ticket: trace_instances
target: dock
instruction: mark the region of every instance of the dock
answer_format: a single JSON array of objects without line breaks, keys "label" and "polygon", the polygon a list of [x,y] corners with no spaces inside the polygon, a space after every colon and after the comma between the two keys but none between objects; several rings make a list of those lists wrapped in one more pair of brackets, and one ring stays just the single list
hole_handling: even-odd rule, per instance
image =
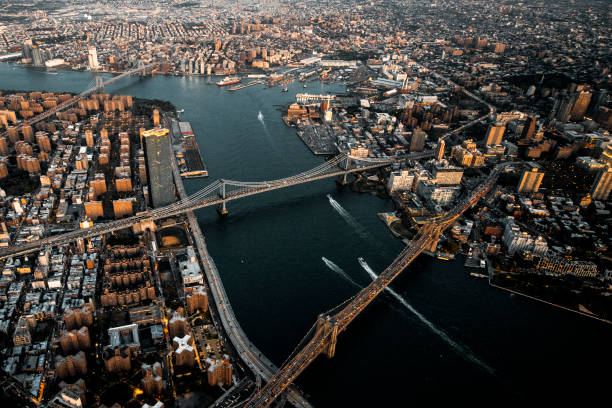
[{"label": "dock", "polygon": [[261,79],[257,79],[249,82],[232,86],[229,89],[229,91],[235,91],[247,88],[255,85],[262,84],[266,84],[265,80]]},{"label": "dock", "polygon": [[179,122],[179,127],[183,140],[185,167],[185,169],[181,169],[181,177],[188,178],[203,177],[207,177],[208,173],[193,131],[189,122]]},{"label": "dock", "polygon": [[315,155],[329,155],[337,153],[338,151],[333,132],[329,127],[324,125],[322,126],[307,125],[301,127],[297,133],[299,137]]}]

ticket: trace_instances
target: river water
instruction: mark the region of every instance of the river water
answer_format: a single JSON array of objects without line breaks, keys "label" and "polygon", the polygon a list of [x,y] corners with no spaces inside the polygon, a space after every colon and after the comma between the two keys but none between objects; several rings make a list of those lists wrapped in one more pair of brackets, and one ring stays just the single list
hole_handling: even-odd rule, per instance
[{"label": "river water", "polygon": [[[319,357],[296,381],[317,407],[393,407],[430,404],[508,405],[512,403],[588,401],[607,397],[612,329],[605,324],[488,287],[486,280],[471,278],[460,260],[442,261],[422,256],[393,283],[394,295],[384,294],[369,306],[339,338],[335,358]],[[212,208],[197,211],[197,215],[239,321],[250,339],[279,366],[316,320],[317,315],[336,306],[372,280],[356,259],[362,256],[376,274],[383,270],[403,248],[403,244],[389,233],[375,213],[393,209],[391,203],[371,195],[338,190],[333,180],[325,180],[228,203],[229,217],[220,221]],[[248,181],[282,178],[321,164],[322,158],[313,156],[293,131],[284,125],[276,106],[294,100],[295,93],[304,92],[301,83],[290,84],[287,94],[259,85],[233,93],[206,82],[206,78],[159,77],[143,79],[129,78],[106,91],[171,101],[179,109],[184,109],[183,120],[191,121],[211,177],[186,181],[187,190],[192,193],[218,178]],[[0,65],[0,89],[82,92],[92,82],[93,74],[82,72],[60,72],[56,75],[4,63]],[[345,87],[310,83],[308,93],[342,92]]]}]

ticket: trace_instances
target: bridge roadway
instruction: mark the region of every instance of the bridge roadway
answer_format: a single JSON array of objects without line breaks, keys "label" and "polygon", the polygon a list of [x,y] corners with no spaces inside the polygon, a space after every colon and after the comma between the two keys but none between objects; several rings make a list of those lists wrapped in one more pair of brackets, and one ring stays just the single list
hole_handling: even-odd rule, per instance
[{"label": "bridge roadway", "polygon": [[46,111],[30,119],[23,121],[15,127],[19,129],[26,125],[31,125],[39,122],[75,104],[91,95],[100,91],[106,86],[108,86],[128,76],[141,72],[143,72],[158,65],[158,63],[153,63],[127,71],[117,76],[113,77],[99,85],[97,85],[79,94],[49,110]]},{"label": "bridge roadway", "polygon": [[[187,211],[186,213],[191,233],[194,239],[198,253],[202,261],[204,271],[215,305],[217,314],[229,339],[241,358],[253,373],[261,377],[264,381],[268,381],[278,369],[254,344],[250,341],[241,327],[234,313],[214,261],[208,252],[204,236],[193,211]],[[289,386],[288,391],[288,399],[295,408],[312,408],[308,402],[294,386]],[[174,155],[172,155],[172,164],[173,176],[179,197],[183,200],[188,199]],[[216,401],[215,407],[225,402],[225,395]],[[215,314],[211,312],[211,316],[215,319]]]},{"label": "bridge roadway", "polygon": [[334,315],[320,316],[318,321],[316,330],[312,338],[292,359],[288,361],[266,385],[243,406],[246,408],[258,408],[269,407],[272,403],[319,354],[326,353],[331,357],[335,352],[335,344],[337,335],[344,330],[359,314],[363,310],[422,252],[433,245],[437,244],[440,233],[452,225],[454,221],[488,192],[497,180],[501,167],[497,167],[491,174],[484,183],[478,186],[468,197],[457,204],[449,213],[437,220],[424,225],[410,243],[388,267],[369,285],[363,289],[338,312]]},{"label": "bridge roadway", "polygon": [[[80,229],[34,241],[23,245],[16,246],[0,252],[0,259],[5,259],[12,256],[17,256],[33,252],[49,246],[59,245],[79,239],[83,239],[108,233],[130,227],[142,221],[149,220],[156,220],[173,216],[205,207],[216,205],[225,205],[225,202],[274,190],[314,181],[387,166],[392,163],[394,159],[369,159],[357,158],[342,154],[312,169],[296,175],[278,180],[255,182],[243,182],[227,180],[217,180],[208,186],[185,199],[163,207],[140,213],[134,216],[95,225],[89,228]],[[433,156],[433,151],[426,151],[406,156],[407,159],[412,159]],[[348,161],[365,164],[346,169],[341,168],[342,164]],[[227,186],[234,188],[228,191]]]}]

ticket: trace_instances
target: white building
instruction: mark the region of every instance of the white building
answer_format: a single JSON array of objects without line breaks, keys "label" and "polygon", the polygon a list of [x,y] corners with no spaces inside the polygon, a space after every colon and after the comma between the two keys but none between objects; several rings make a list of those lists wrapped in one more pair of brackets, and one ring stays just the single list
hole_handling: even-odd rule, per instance
[{"label": "white building", "polygon": [[542,255],[546,253],[548,250],[547,242],[543,237],[539,236],[535,239],[527,232],[522,232],[512,217],[508,217],[505,228],[503,237],[503,241],[507,248],[510,255],[514,254],[517,251],[524,251],[531,252]]},{"label": "white building", "polygon": [[99,68],[99,65],[97,56],[97,52],[95,47],[89,47],[88,52],[88,64],[89,68],[93,70]]},{"label": "white building", "polygon": [[417,194],[428,201],[430,205],[439,206],[444,206],[450,204],[456,196],[460,188],[455,186],[438,186],[427,179],[426,181],[421,181],[418,186]]},{"label": "white building", "polygon": [[410,191],[412,188],[414,180],[414,175],[408,170],[392,171],[387,183],[387,187],[389,192],[400,191]]},{"label": "white building", "polygon": [[196,256],[193,247],[189,246],[187,249],[188,260],[180,262],[179,264],[184,286],[192,286],[195,284],[203,285],[203,276]]}]

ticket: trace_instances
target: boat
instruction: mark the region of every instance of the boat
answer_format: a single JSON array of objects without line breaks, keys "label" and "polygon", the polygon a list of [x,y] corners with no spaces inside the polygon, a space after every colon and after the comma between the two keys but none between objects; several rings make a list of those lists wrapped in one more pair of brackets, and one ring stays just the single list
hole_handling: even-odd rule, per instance
[{"label": "boat", "polygon": [[303,88],[307,88],[307,84],[305,84],[304,83]]},{"label": "boat", "polygon": [[471,271],[470,276],[474,277],[483,278],[488,278],[488,276],[487,275],[473,272],[472,273]]},{"label": "boat", "polygon": [[282,92],[288,92],[288,87],[283,87],[282,90]]},{"label": "boat", "polygon": [[219,86],[226,86],[236,84],[241,82],[241,78],[237,77],[228,77],[230,76],[226,77],[222,80],[217,82],[216,84]]},{"label": "boat", "polygon": [[175,111],[178,113],[184,113],[184,109],[180,109],[180,110]]},{"label": "boat", "polygon": [[440,251],[437,251],[435,255],[436,255],[437,259],[444,260],[451,260],[455,258],[454,254],[449,253]]},{"label": "boat", "polygon": [[368,270],[369,266],[362,257],[358,257],[358,261],[362,267],[363,268],[366,270]]}]

